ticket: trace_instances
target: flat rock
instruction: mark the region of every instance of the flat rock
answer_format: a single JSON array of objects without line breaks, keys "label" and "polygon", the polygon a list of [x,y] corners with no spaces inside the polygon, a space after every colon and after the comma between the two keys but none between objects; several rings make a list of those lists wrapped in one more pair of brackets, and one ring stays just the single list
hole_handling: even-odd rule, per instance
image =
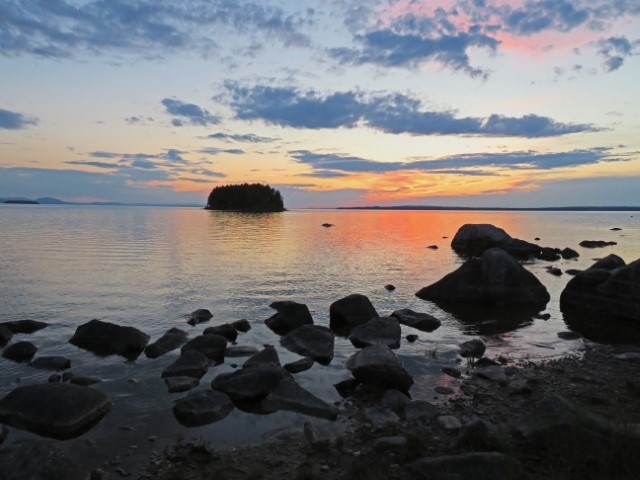
[{"label": "flat rock", "polygon": [[407,391],[413,383],[413,379],[409,373],[403,368],[401,362],[397,357],[388,347],[380,345],[366,347],[350,356],[346,362],[346,366],[352,373],[355,379],[362,383],[374,385],[384,388],[390,388],[402,391]]},{"label": "flat rock", "polygon": [[26,341],[21,341],[13,344],[5,348],[2,353],[3,357],[16,362],[27,362],[31,360],[37,351],[37,347],[30,342]]},{"label": "flat rock", "polygon": [[390,316],[397,318],[400,324],[408,326],[422,331],[429,332],[433,331],[440,327],[441,321],[435,317],[426,313],[416,312],[410,309],[407,308],[394,311]]},{"label": "flat rock", "polygon": [[207,309],[198,309],[191,313],[188,322],[190,325],[194,326],[197,324],[202,323],[208,321],[213,318],[213,314]]},{"label": "flat rock", "polygon": [[612,241],[592,240],[584,240],[579,243],[579,245],[585,248],[601,248],[609,246],[617,245],[617,242]]},{"label": "flat rock", "polygon": [[261,402],[261,406],[267,411],[278,411],[282,410],[291,411],[324,419],[333,420],[337,418],[337,409],[333,406],[322,400],[298,385],[293,379],[287,379],[282,381],[273,389],[268,394]]},{"label": "flat rock", "polygon": [[380,317],[373,318],[368,321],[353,328],[348,337],[351,342],[355,347],[360,348],[375,345],[384,345],[392,349],[400,347],[401,329],[398,320],[393,317]]},{"label": "flat rock", "polygon": [[105,415],[111,407],[111,401],[100,390],[64,383],[46,383],[19,387],[8,394],[0,401],[0,422],[44,436],[62,439],[75,437],[87,431]]},{"label": "flat rock", "polygon": [[188,339],[188,333],[182,330],[174,327],[166,332],[156,341],[145,348],[145,355],[150,358],[156,358],[168,352],[178,348],[185,344]]},{"label": "flat rock", "polygon": [[309,325],[304,325],[291,331],[285,336],[281,338],[281,343],[284,347],[293,352],[303,356],[308,357],[321,364],[327,365],[331,362],[334,352],[334,333],[328,328],[323,326]]},{"label": "flat rock", "polygon": [[162,378],[175,377],[181,377],[185,376],[200,379],[208,370],[210,362],[206,356],[197,350],[187,350],[180,355],[172,364],[165,368],[161,375]]},{"label": "flat rock", "polygon": [[179,399],[174,402],[173,412],[177,420],[182,424],[189,427],[199,426],[215,422],[223,419],[232,411],[234,407],[229,397],[222,392],[209,390],[202,390],[189,393],[186,397]]},{"label": "flat rock", "polygon": [[128,359],[134,359],[143,351],[150,337],[134,327],[126,327],[94,319],[85,324],[78,326],[73,337],[68,341],[79,347],[90,351],[98,355],[110,355],[115,354],[120,355]]},{"label": "flat rock", "polygon": [[284,365],[284,369],[291,373],[298,373],[310,369],[315,363],[314,359],[308,358],[304,358]]},{"label": "flat rock", "polygon": [[60,356],[40,356],[30,362],[28,365],[34,368],[42,370],[51,370],[55,371],[62,370],[70,368],[71,364],[70,360],[64,357]]},{"label": "flat rock", "polygon": [[250,346],[231,346],[226,349],[225,353],[225,357],[243,357],[255,355],[259,352],[257,348]]},{"label": "flat rock", "polygon": [[405,467],[408,473],[408,478],[430,480],[436,478],[458,478],[463,479],[486,480],[515,478],[523,478],[523,467],[517,459],[497,452],[474,452],[455,455],[450,455],[432,458],[424,458],[409,464]]},{"label": "flat rock", "polygon": [[71,459],[60,443],[48,440],[22,438],[0,449],[0,470],[3,480],[86,480],[86,473],[78,466],[77,462]]},{"label": "flat rock", "polygon": [[364,295],[358,294],[353,294],[333,302],[330,306],[330,327],[332,330],[347,331],[356,326],[365,323],[371,319],[379,316],[369,298]]},{"label": "flat rock", "polygon": [[0,323],[0,327],[3,326],[9,329],[12,333],[17,334],[30,334],[42,329],[48,326],[48,324],[44,322],[37,321],[31,320],[20,320],[16,321],[12,321],[4,322]]},{"label": "flat rock", "polygon": [[215,335],[201,335],[194,338],[189,341],[181,348],[181,352],[183,353],[190,350],[194,350],[199,352],[204,355],[209,359],[217,363],[221,363],[223,361],[227,345],[227,339],[219,335]]},{"label": "flat rock", "polygon": [[230,324],[239,332],[247,333],[250,329],[251,331],[251,325],[249,321],[245,319],[241,319],[233,322]]},{"label": "flat rock", "polygon": [[177,376],[175,377],[169,377],[165,378],[165,382],[167,386],[169,393],[178,393],[182,392],[189,391],[195,388],[199,385],[199,379],[187,376]]},{"label": "flat rock", "polygon": [[216,326],[206,328],[203,333],[205,335],[209,335],[213,334],[218,335],[225,337],[228,341],[233,342],[237,339],[238,333],[234,326],[228,323]]},{"label": "flat rock", "polygon": [[292,301],[276,301],[269,306],[278,312],[265,321],[266,326],[279,335],[284,335],[299,327],[307,325],[313,325],[313,319],[307,305]]}]

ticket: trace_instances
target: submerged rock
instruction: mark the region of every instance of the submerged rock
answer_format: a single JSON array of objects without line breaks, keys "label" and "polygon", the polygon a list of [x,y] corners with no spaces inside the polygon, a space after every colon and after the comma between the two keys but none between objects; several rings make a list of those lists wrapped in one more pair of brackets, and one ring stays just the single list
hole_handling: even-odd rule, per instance
[{"label": "submerged rock", "polygon": [[313,325],[313,319],[307,305],[291,301],[278,301],[273,303],[269,306],[278,312],[265,321],[266,326],[279,335],[284,335],[299,327],[306,325]]},{"label": "submerged rock", "polygon": [[402,367],[402,363],[398,358],[388,347],[380,345],[374,345],[362,349],[349,357],[346,364],[347,369],[351,371],[355,379],[362,383],[373,385],[388,389],[391,388],[407,392],[413,383],[413,379],[409,373]]},{"label": "submerged rock", "polygon": [[397,318],[400,324],[408,326],[422,331],[429,332],[433,331],[440,327],[442,321],[426,313],[416,312],[410,309],[406,308],[394,311],[390,316]]},{"label": "submerged rock", "polygon": [[579,245],[585,248],[604,248],[602,247],[617,245],[617,242],[612,241],[592,240],[585,240],[579,243]]},{"label": "submerged rock", "polygon": [[260,400],[265,397],[285,378],[290,374],[280,367],[269,365],[264,365],[241,369],[233,372],[220,374],[214,378],[211,385],[214,390],[218,390],[224,392],[235,402],[250,402]]},{"label": "submerged rock", "polygon": [[484,252],[480,258],[471,258],[455,271],[447,275],[435,283],[420,290],[415,295],[422,299],[445,303],[471,302],[494,307],[502,307],[514,305],[535,307],[542,309],[546,305],[550,298],[549,294],[546,289],[534,275],[523,267],[511,256],[503,250],[498,248],[493,248]]},{"label": "submerged rock", "polygon": [[16,362],[27,362],[31,360],[37,351],[37,347],[30,342],[26,341],[20,341],[22,342],[17,342],[5,348],[2,354],[3,357]]},{"label": "submerged rock", "polygon": [[194,326],[197,324],[205,322],[213,318],[213,314],[207,309],[198,309],[191,313],[188,322],[190,325]]},{"label": "submerged rock", "polygon": [[196,350],[187,350],[182,352],[181,356],[165,369],[161,374],[162,378],[173,377],[181,377],[185,376],[200,379],[207,371],[210,363],[208,358],[202,353]]},{"label": "submerged rock", "polygon": [[99,355],[110,355],[115,354],[120,355],[128,359],[134,359],[143,351],[149,341],[149,336],[134,327],[126,327],[94,319],[89,322],[78,327],[69,342],[79,347],[93,352]]},{"label": "submerged rock", "polygon": [[249,346],[231,346],[226,349],[225,354],[225,358],[236,357],[242,357],[255,355],[259,351],[255,347]]},{"label": "submerged rock", "polygon": [[293,330],[285,336],[281,338],[281,344],[289,350],[300,355],[308,357],[324,365],[328,365],[332,360],[334,353],[334,333],[328,328],[323,326],[309,325],[304,325]]},{"label": "submerged rock", "polygon": [[168,352],[178,348],[185,344],[188,339],[188,334],[182,330],[174,327],[166,332],[155,342],[147,346],[144,351],[147,357],[152,358],[156,358]]},{"label": "submerged rock", "polygon": [[34,368],[42,370],[51,370],[55,371],[62,370],[70,368],[71,364],[70,360],[64,357],[60,356],[41,356],[30,362],[28,365]]},{"label": "submerged rock", "polygon": [[365,323],[371,319],[380,317],[368,297],[360,294],[353,294],[333,302],[330,306],[330,329],[339,331],[343,330],[347,331],[358,325]]},{"label": "submerged rock", "polygon": [[188,427],[192,427],[199,426],[215,422],[223,419],[232,411],[234,407],[228,396],[222,392],[209,390],[201,390],[192,392],[185,397],[175,401],[173,411],[176,418],[180,423]]},{"label": "submerged rock", "polygon": [[302,359],[286,364],[283,367],[284,369],[293,374],[308,370],[315,364],[314,360],[310,358],[302,358]]},{"label": "submerged rock", "polygon": [[19,320],[17,321],[12,321],[4,322],[0,323],[0,327],[3,326],[9,329],[12,333],[16,334],[20,333],[25,334],[30,334],[34,332],[42,329],[48,326],[48,324],[44,322],[37,321],[31,320]]},{"label": "submerged rock", "polygon": [[563,259],[572,259],[577,258],[580,256],[578,252],[568,247],[565,247],[560,253]]},{"label": "submerged rock", "polygon": [[100,390],[64,383],[47,383],[18,387],[0,400],[0,421],[8,425],[27,430],[40,435],[62,439],[75,437],[87,431],[108,412],[111,406],[111,401]]},{"label": "submerged rock", "polygon": [[385,345],[393,349],[400,347],[401,331],[399,323],[397,319],[393,317],[380,317],[371,319],[367,322],[357,326],[352,330],[348,338],[355,347],[360,348],[375,345]]}]

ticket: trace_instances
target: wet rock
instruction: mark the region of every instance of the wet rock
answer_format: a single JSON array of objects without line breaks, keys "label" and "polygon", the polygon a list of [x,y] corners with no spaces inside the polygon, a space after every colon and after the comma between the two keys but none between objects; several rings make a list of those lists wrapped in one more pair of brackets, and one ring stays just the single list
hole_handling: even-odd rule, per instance
[{"label": "wet rock", "polygon": [[92,376],[76,375],[72,375],[69,381],[72,384],[82,386],[89,386],[98,383],[102,382],[102,378]]},{"label": "wet rock", "polygon": [[89,322],[78,327],[69,342],[79,347],[90,351],[99,355],[110,355],[115,354],[120,355],[128,359],[134,359],[143,351],[150,337],[134,327],[126,327],[94,319]]},{"label": "wet rock", "polygon": [[355,392],[356,388],[361,383],[357,380],[352,378],[353,379],[347,379],[339,382],[333,385],[336,390],[337,390],[341,397],[346,398],[351,396]]},{"label": "wet rock", "polygon": [[543,309],[551,297],[546,289],[532,273],[528,271],[506,252],[498,248],[486,250],[481,258],[472,258],[455,271],[447,275],[437,282],[420,290],[415,295],[422,299],[446,303],[470,302],[484,305],[501,307],[508,306],[529,306]]},{"label": "wet rock", "polygon": [[71,364],[70,360],[64,357],[58,356],[41,356],[30,362],[28,365],[34,368],[42,370],[51,370],[55,371],[62,370],[70,368]]},{"label": "wet rock", "polygon": [[3,425],[0,425],[0,445],[4,442],[7,437],[9,433],[9,431],[7,427]]},{"label": "wet rock", "polygon": [[174,376],[165,378],[165,382],[167,386],[169,393],[178,393],[182,392],[189,391],[195,388],[199,385],[199,379],[187,376]]},{"label": "wet rock", "polygon": [[433,316],[426,313],[416,312],[410,309],[407,308],[394,311],[390,316],[397,318],[399,323],[425,332],[430,332],[440,327],[441,321]]},{"label": "wet rock", "polygon": [[207,309],[198,309],[191,313],[188,322],[190,325],[194,326],[197,324],[205,322],[213,318],[213,314]]},{"label": "wet rock", "polygon": [[388,291],[393,291],[397,288],[395,286],[391,284],[386,284],[384,288]]},{"label": "wet rock", "polygon": [[580,256],[578,252],[568,247],[565,247],[560,253],[563,259],[572,259],[577,258]]},{"label": "wet rock", "polygon": [[255,366],[248,368],[244,368],[233,372],[220,374],[214,378],[211,385],[213,389],[224,392],[235,402],[247,402],[260,400],[267,396],[283,379],[287,378],[290,374],[280,367],[269,365]]},{"label": "wet rock", "polygon": [[460,355],[465,358],[481,358],[486,350],[486,346],[482,340],[478,339],[471,339],[473,340],[466,341],[460,344]]},{"label": "wet rock", "polygon": [[604,248],[602,247],[617,245],[617,242],[610,241],[592,240],[585,240],[581,242],[580,241],[579,245],[585,248]]},{"label": "wet rock", "polygon": [[552,267],[547,269],[547,272],[555,276],[561,276],[563,272],[562,271],[560,268],[554,267]]},{"label": "wet rock", "polygon": [[72,372],[68,371],[62,373],[62,382],[65,382],[70,380],[74,375]]},{"label": "wet rock", "polygon": [[579,274],[582,273],[582,270],[576,269],[567,269],[566,271],[565,269],[565,273],[569,275],[574,276]]},{"label": "wet rock", "polygon": [[558,332],[557,335],[558,337],[564,340],[573,340],[583,338],[581,337],[583,336],[576,332],[568,331],[561,331],[563,332]]},{"label": "wet rock", "polygon": [[392,424],[398,423],[400,420],[399,416],[390,409],[383,407],[367,407],[362,412],[362,420],[367,423],[371,424],[375,428],[380,428]]},{"label": "wet rock", "polygon": [[264,347],[264,349],[250,357],[243,365],[243,368],[248,368],[266,366],[279,367],[281,366],[278,354],[274,347],[270,346]]},{"label": "wet rock", "polygon": [[373,449],[380,452],[395,451],[401,451],[405,449],[407,445],[407,438],[403,436],[389,436],[378,438],[373,444]]},{"label": "wet rock", "polygon": [[561,254],[559,249],[552,248],[548,247],[541,247],[538,252],[533,254],[536,258],[547,261],[555,261],[561,259]]},{"label": "wet rock", "polygon": [[618,227],[614,227],[609,229],[611,231],[620,231],[623,229]]},{"label": "wet rock", "polygon": [[59,443],[40,439],[28,439],[24,438],[16,441],[0,449],[0,470],[3,480],[85,480],[86,473],[81,470],[75,461],[73,461]]},{"label": "wet rock", "polygon": [[413,400],[404,408],[404,418],[408,421],[415,421],[425,419],[433,419],[441,415],[440,409],[436,406],[429,402],[420,400]]},{"label": "wet rock", "polygon": [[284,335],[299,327],[306,325],[313,325],[313,319],[307,305],[291,301],[278,301],[273,303],[269,306],[278,312],[265,321],[266,326],[279,335]]},{"label": "wet rock", "polygon": [[297,373],[308,370],[314,365],[315,361],[310,358],[303,358],[301,359],[284,365],[284,369],[291,373]]},{"label": "wet rock", "polygon": [[178,348],[185,344],[188,339],[188,333],[182,330],[174,327],[166,332],[155,342],[147,346],[144,351],[147,357],[152,358],[156,358],[168,352]]},{"label": "wet rock", "polygon": [[190,427],[200,426],[218,421],[226,417],[234,408],[230,398],[225,394],[218,391],[206,390],[199,390],[201,391],[192,392],[185,397],[177,400],[174,403],[173,412],[177,420],[183,425]]},{"label": "wet rock", "polygon": [[502,385],[506,385],[509,381],[504,368],[500,366],[489,366],[487,367],[479,368],[475,370],[476,375],[484,379],[492,381],[498,383]]},{"label": "wet rock", "polygon": [[539,313],[534,315],[533,314],[532,318],[547,321],[545,320],[549,320],[551,318],[551,314],[547,313]]},{"label": "wet rock", "polygon": [[456,378],[460,378],[462,374],[463,373],[459,370],[455,368],[451,367],[442,367],[442,372],[451,377]]},{"label": "wet rock", "polygon": [[398,320],[393,317],[380,317],[373,318],[366,322],[353,328],[348,338],[355,347],[361,348],[373,345],[384,345],[394,349],[400,347],[401,329]]},{"label": "wet rock", "polygon": [[53,374],[49,377],[48,378],[48,383],[60,383],[62,380],[62,376],[58,374]]},{"label": "wet rock", "polygon": [[347,331],[356,326],[365,323],[371,319],[379,316],[368,297],[360,294],[353,294],[333,302],[330,306],[330,327],[332,330]]},{"label": "wet rock", "polygon": [[447,431],[457,431],[462,427],[461,423],[458,418],[452,415],[441,415],[436,418],[437,424],[442,428]]},{"label": "wet rock", "polygon": [[324,223],[320,225],[323,227],[328,228],[334,226],[334,224],[328,223]]},{"label": "wet rock", "polygon": [[511,478],[523,478],[523,467],[517,459],[497,452],[475,452],[456,455],[450,455],[432,458],[425,458],[406,465],[406,469],[411,478],[416,479],[453,478],[483,480],[487,480]]},{"label": "wet rock", "polygon": [[251,326],[248,320],[244,319],[242,319],[232,322],[231,325],[239,332],[247,333],[250,329],[251,331]]},{"label": "wet rock", "polygon": [[607,256],[596,261],[588,270],[602,269],[609,270],[614,270],[618,268],[626,266],[625,261],[620,257],[614,254],[611,254]]},{"label": "wet rock", "polygon": [[282,410],[291,411],[324,419],[333,420],[337,419],[337,409],[333,406],[325,402],[298,385],[293,379],[285,379],[277,384],[262,401],[261,405],[264,410],[273,412]]},{"label": "wet rock", "polygon": [[16,362],[27,362],[31,360],[37,351],[37,347],[30,342],[26,341],[21,341],[13,344],[4,349],[2,353],[3,357]]},{"label": "wet rock", "polygon": [[63,383],[47,383],[18,387],[0,400],[0,422],[44,436],[62,439],[67,438],[73,438],[85,432],[98,422],[109,410],[112,402],[100,390]]},{"label": "wet rock", "polygon": [[351,371],[355,379],[362,383],[369,384],[389,389],[390,388],[402,391],[407,391],[413,383],[413,379],[409,373],[403,368],[401,362],[397,357],[388,347],[380,345],[374,345],[362,349],[349,357],[346,363],[346,367]]},{"label": "wet rock", "polygon": [[225,337],[228,341],[233,342],[237,339],[238,332],[233,325],[229,324],[224,324],[220,325],[206,328],[203,333],[205,335],[217,335]]},{"label": "wet rock", "polygon": [[328,328],[323,326],[309,325],[304,325],[293,330],[285,336],[281,338],[281,343],[284,347],[293,352],[312,359],[323,365],[327,365],[331,362],[334,352],[334,333]]},{"label": "wet rock", "polygon": [[385,391],[382,397],[381,401],[381,405],[385,407],[389,408],[395,412],[399,415],[403,415],[406,407],[411,401],[409,397],[403,393],[394,389],[390,389]]},{"label": "wet rock", "polygon": [[256,354],[259,350],[254,347],[250,346],[231,346],[226,349],[225,353],[225,357],[230,358],[251,356]]},{"label": "wet rock", "polygon": [[485,250],[502,245],[513,238],[502,229],[490,224],[465,224],[458,230],[451,243],[452,248],[457,252],[470,255],[481,255]]},{"label": "wet rock", "polygon": [[487,357],[482,357],[475,362],[475,367],[478,368],[492,366],[499,366],[502,364],[499,362],[494,360]]},{"label": "wet rock", "polygon": [[455,448],[477,451],[493,451],[500,450],[501,444],[499,433],[497,427],[491,423],[479,418],[475,418],[463,425],[457,437],[454,441]]},{"label": "wet rock", "polygon": [[13,333],[6,326],[0,325],[0,346],[4,345],[13,337]]},{"label": "wet rock", "polygon": [[48,324],[44,322],[37,321],[31,320],[20,320],[18,321],[12,321],[4,322],[0,323],[0,327],[4,326],[5,327],[15,334],[30,334],[42,329],[48,326]]},{"label": "wet rock", "polygon": [[439,247],[436,245],[431,245],[427,247],[428,249],[437,250]]},{"label": "wet rock", "polygon": [[227,345],[227,338],[217,335],[200,335],[190,340],[180,349],[183,354],[187,351],[192,350],[198,351],[209,359],[217,363],[221,363],[224,359],[225,352]]},{"label": "wet rock", "polygon": [[209,367],[209,360],[205,355],[198,351],[194,350],[187,350],[180,355],[172,364],[165,368],[161,375],[162,378],[175,377],[181,377],[185,376],[200,379],[207,371]]},{"label": "wet rock", "polygon": [[410,334],[405,337],[406,339],[409,343],[413,343],[418,340],[419,336],[414,334]]}]

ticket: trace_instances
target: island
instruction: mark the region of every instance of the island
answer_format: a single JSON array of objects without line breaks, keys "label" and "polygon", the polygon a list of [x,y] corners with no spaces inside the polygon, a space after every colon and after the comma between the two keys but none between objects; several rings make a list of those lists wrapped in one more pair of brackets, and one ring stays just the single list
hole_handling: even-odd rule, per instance
[{"label": "island", "polygon": [[249,212],[281,212],[285,210],[282,197],[279,191],[268,185],[257,183],[250,184],[245,183],[243,184],[227,185],[214,187],[209,196],[205,209],[212,210],[236,211]]}]

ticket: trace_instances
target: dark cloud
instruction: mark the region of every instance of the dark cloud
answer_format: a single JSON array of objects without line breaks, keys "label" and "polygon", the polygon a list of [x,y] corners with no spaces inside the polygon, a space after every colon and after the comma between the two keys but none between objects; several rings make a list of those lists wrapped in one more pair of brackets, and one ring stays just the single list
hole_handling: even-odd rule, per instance
[{"label": "dark cloud", "polygon": [[134,52],[146,57],[159,56],[181,51],[194,51],[206,56],[216,49],[216,39],[225,35],[241,32],[260,34],[289,46],[306,46],[310,41],[300,30],[312,21],[308,12],[286,12],[278,7],[265,6],[262,2],[218,0],[185,0],[178,2],[171,0],[3,0],[0,4],[0,54],[7,56],[30,55],[52,58],[66,58],[85,53],[94,55],[112,51]]},{"label": "dark cloud", "polygon": [[546,30],[552,30],[566,32],[584,24],[591,18],[593,11],[587,3],[564,0],[537,0],[535,1],[528,1],[520,8],[515,8],[505,14],[504,19],[505,25],[508,30],[519,35],[530,35],[539,33]]},{"label": "dark cloud", "polygon": [[[15,112],[0,108],[0,129],[6,129],[17,130],[25,128],[30,125],[35,125],[38,123],[37,119],[33,118],[26,117],[20,113]],[[2,34],[0,31],[0,37]]]},{"label": "dark cloud", "polygon": [[277,140],[277,138],[269,137],[264,137],[253,134],[226,134],[221,132],[217,132],[209,135],[205,138],[227,141],[232,141],[242,143],[265,143],[272,142]]},{"label": "dark cloud", "polygon": [[111,163],[96,161],[67,161],[64,163],[71,165],[91,166],[93,167],[107,169],[116,169],[120,167],[116,164]]},{"label": "dark cloud", "polygon": [[125,122],[131,125],[135,125],[138,124],[145,125],[149,123],[153,123],[154,121],[153,117],[147,116],[133,116],[125,118]]},{"label": "dark cloud", "polygon": [[637,54],[640,49],[640,39],[633,41],[628,40],[625,36],[620,36],[618,37],[611,37],[599,40],[597,44],[598,48],[598,53],[604,57],[604,67],[606,71],[611,72],[619,69],[623,64],[626,58]]},{"label": "dark cloud", "polygon": [[164,98],[161,102],[165,107],[166,111],[170,114],[182,118],[173,118],[172,123],[176,127],[183,126],[183,119],[188,120],[190,124],[205,126],[211,124],[216,124],[220,122],[220,118],[195,104],[186,103],[174,98]]},{"label": "dark cloud", "polygon": [[237,155],[246,153],[241,149],[221,149],[213,147],[208,147],[197,151],[208,155],[217,155],[225,153],[230,154]]},{"label": "dark cloud", "polygon": [[351,91],[334,93],[324,96],[313,90],[303,92],[291,87],[272,87],[266,86],[244,87],[232,82],[227,82],[228,100],[237,118],[244,120],[262,120],[267,123],[296,128],[331,128],[365,126],[393,134],[407,133],[414,135],[465,135],[488,136],[550,137],[573,133],[597,131],[592,125],[559,123],[550,118],[533,114],[515,117],[492,114],[485,118],[475,117],[457,117],[454,111],[426,111],[420,100],[402,94],[394,94],[366,96],[362,93]]}]

